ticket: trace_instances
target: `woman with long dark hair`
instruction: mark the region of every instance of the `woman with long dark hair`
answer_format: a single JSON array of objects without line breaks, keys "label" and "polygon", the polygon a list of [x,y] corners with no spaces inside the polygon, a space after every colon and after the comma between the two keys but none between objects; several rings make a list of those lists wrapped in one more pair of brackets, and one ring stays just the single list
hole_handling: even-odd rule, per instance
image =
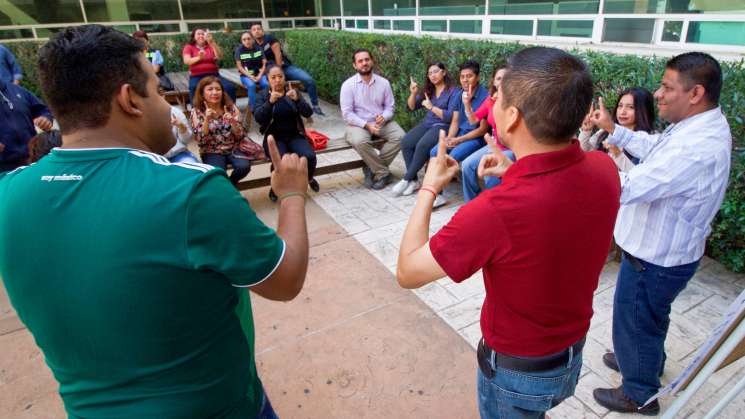
[{"label": "woman with long dark hair", "polygon": [[193,100],[196,88],[200,81],[204,78],[210,76],[218,78],[224,90],[234,103],[236,98],[235,86],[230,82],[222,78],[219,74],[218,60],[222,58],[223,54],[222,50],[208,31],[201,28],[196,28],[192,31],[190,40],[184,47],[182,51],[182,56],[184,64],[188,66],[190,74],[189,85],[189,95],[190,101]]},{"label": "woman with long dark hair", "polygon": [[212,76],[207,76],[200,81],[196,89],[191,116],[191,122],[196,140],[199,147],[202,162],[226,170],[228,164],[232,165],[233,171],[229,177],[232,184],[236,184],[250,172],[250,161],[242,156],[238,148],[241,141],[245,135],[240,111],[223,89],[219,79]]},{"label": "woman with long dark hair", "polygon": [[[631,87],[623,90],[619,95],[619,99],[612,113],[614,122],[626,128],[637,131],[653,132],[655,119],[654,106],[654,101],[652,93],[641,87]],[[611,145],[606,145],[605,141],[609,134],[602,129],[592,133],[595,127],[590,121],[589,113],[582,125],[580,135],[578,136],[582,149],[586,151],[599,150],[607,150],[608,154],[622,171],[628,171],[639,161],[623,150]]]},{"label": "woman with long dark hair", "polygon": [[458,104],[459,98],[452,79],[444,63],[436,62],[429,66],[423,92],[420,92],[418,84],[411,77],[410,94],[406,104],[411,112],[421,108],[427,109],[427,113],[423,121],[407,133],[401,141],[401,149],[406,165],[406,174],[392,189],[394,195],[409,195],[415,192],[420,186],[417,174],[429,159],[431,148],[437,144],[440,129],[447,130],[451,121],[452,114]]}]

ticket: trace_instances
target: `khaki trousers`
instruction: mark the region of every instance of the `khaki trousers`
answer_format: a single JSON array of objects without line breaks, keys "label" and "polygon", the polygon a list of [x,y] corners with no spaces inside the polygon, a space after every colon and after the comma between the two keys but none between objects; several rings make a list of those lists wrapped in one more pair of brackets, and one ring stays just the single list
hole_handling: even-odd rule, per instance
[{"label": "khaki trousers", "polygon": [[[358,153],[367,166],[370,168],[376,180],[382,178],[390,173],[388,167],[400,150],[400,142],[405,133],[403,129],[394,121],[390,121],[381,128],[379,136],[374,136],[366,129],[355,126],[348,125],[346,129],[346,140]],[[379,140],[385,141],[378,150],[373,142]]]}]

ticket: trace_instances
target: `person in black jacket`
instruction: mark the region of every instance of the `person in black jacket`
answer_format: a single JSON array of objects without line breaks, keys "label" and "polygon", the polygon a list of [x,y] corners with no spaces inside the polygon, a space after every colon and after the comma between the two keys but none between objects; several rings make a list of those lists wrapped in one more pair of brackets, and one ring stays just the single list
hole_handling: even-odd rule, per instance
[{"label": "person in black jacket", "polygon": [[[317,162],[315,152],[306,137],[302,117],[308,118],[313,114],[313,110],[298,91],[291,86],[286,85],[284,72],[280,66],[272,66],[268,71],[269,89],[258,97],[254,116],[260,127],[260,131],[264,136],[263,146],[267,155],[269,155],[267,140],[268,135],[273,135],[281,155],[290,152],[307,158],[309,185],[313,191],[319,192],[319,183],[313,178]],[[272,201],[276,201],[277,197],[271,189],[268,195]]]}]

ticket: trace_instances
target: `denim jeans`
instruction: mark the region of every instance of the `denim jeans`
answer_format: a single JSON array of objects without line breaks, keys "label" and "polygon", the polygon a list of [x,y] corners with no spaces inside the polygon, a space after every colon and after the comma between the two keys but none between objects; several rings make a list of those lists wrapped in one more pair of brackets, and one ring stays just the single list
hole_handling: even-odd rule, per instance
[{"label": "denim jeans", "polygon": [[200,81],[204,78],[208,76],[218,77],[220,79],[223,89],[234,102],[236,101],[236,94],[235,85],[231,82],[216,74],[205,74],[197,76],[191,76],[189,79],[189,99],[191,103],[194,96],[198,85]]},{"label": "denim jeans", "polygon": [[428,162],[430,150],[436,145],[439,138],[439,130],[447,128],[439,125],[428,127],[421,123],[405,134],[401,141],[401,150],[406,166],[406,172],[403,179],[409,181],[416,180],[418,172]]},{"label": "denim jeans", "polygon": [[[565,399],[573,395],[578,381],[582,363],[582,352],[571,358],[568,364],[551,370],[527,373],[499,367],[495,369],[496,373],[494,377],[490,379],[486,378],[479,368],[477,379],[479,411],[482,419],[513,419],[544,418],[546,411],[556,406]],[[492,368],[494,367],[492,358]]]},{"label": "denim jeans", "polygon": [[[292,138],[285,138],[275,135],[275,137],[277,148],[281,156],[289,152],[296,154],[300,157],[306,157],[308,169],[308,178],[309,180],[313,179],[317,163],[317,158],[315,152],[309,142],[305,137],[299,135]],[[263,142],[263,147],[267,156],[270,155],[266,138]]]},{"label": "denim jeans", "polygon": [[[485,144],[484,138],[476,138],[469,140],[465,141],[459,144],[453,148],[448,150],[448,154],[456,160],[456,161],[461,162],[471,155],[475,152],[483,148]],[[436,145],[430,150],[430,157],[435,157],[437,153],[438,146]],[[460,133],[457,135],[461,135]]]},{"label": "denim jeans", "polygon": [[[479,163],[482,157],[490,152],[490,146],[486,145],[474,152],[463,161],[461,165],[462,177],[461,175],[464,198],[464,202],[468,202],[476,197],[481,191],[477,171]],[[485,189],[489,189],[498,185],[501,183],[501,178],[488,176],[484,180]],[[513,152],[509,150],[505,150],[502,152],[514,161],[515,157]]]},{"label": "denim jeans", "polygon": [[302,82],[306,89],[310,98],[311,102],[313,106],[318,106],[318,99],[316,86],[315,82],[311,76],[304,70],[300,68],[293,65],[289,65],[282,68],[285,74],[285,80],[298,80]]},{"label": "denim jeans", "polygon": [[662,267],[639,259],[643,270],[639,273],[625,254],[623,254],[614,297],[613,318],[613,344],[616,357],[622,375],[624,392],[629,398],[641,404],[656,393],[660,387],[659,375],[663,371],[665,360],[664,344],[670,321],[671,306],[676,297],[685,287],[696,271],[700,261],[673,267]]},{"label": "denim jeans", "polygon": [[[247,93],[249,98],[250,109],[252,112],[255,107],[256,96],[257,86],[257,82],[256,82],[244,75],[241,75],[240,78],[242,85],[247,89]],[[269,85],[266,75],[262,75],[258,82],[260,89],[267,89]]]},{"label": "denim jeans", "polygon": [[179,163],[183,162],[192,163],[200,163],[198,159],[188,150],[185,150],[169,158],[169,161],[173,163]]},{"label": "denim jeans", "polygon": [[226,155],[220,154],[206,153],[201,155],[202,162],[204,163],[227,171],[227,164],[230,164],[233,168],[233,170],[229,177],[231,183],[235,185],[249,173],[251,168],[249,160],[234,157],[232,153]]}]

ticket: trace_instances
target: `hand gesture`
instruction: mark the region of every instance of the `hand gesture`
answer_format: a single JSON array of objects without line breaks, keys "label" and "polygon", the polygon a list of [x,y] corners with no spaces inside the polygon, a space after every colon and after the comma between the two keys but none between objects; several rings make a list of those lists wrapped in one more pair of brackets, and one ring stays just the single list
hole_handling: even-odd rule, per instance
[{"label": "hand gesture", "polygon": [[296,91],[293,87],[286,92],[286,96],[288,96],[291,100],[296,101],[300,100],[299,99],[299,96],[297,90]]},{"label": "hand gesture", "polygon": [[581,131],[589,133],[593,130],[595,126],[592,121],[592,114],[593,114],[595,110],[593,105],[588,113],[583,120],[581,127]]},{"label": "hand gesture", "polygon": [[480,161],[477,171],[478,176],[482,178],[485,176],[502,177],[507,170],[513,163],[497,146],[495,140],[490,134],[486,134],[485,139],[491,149],[491,153],[484,155]]},{"label": "hand gesture", "polygon": [[198,55],[199,60],[200,60],[204,59],[205,55],[205,51],[203,50],[199,50]]},{"label": "hand gesture", "polygon": [[274,104],[275,103],[284,96],[283,94],[276,91],[271,91],[269,100],[271,104]]},{"label": "hand gesture", "polygon": [[474,87],[473,85],[469,85],[468,89],[463,91],[462,96],[462,100],[464,104],[465,105],[470,105],[473,97]]},{"label": "hand gesture", "polygon": [[380,128],[384,126],[386,122],[384,117],[381,115],[377,115],[375,119],[375,123],[377,128]]},{"label": "hand gesture", "polygon": [[213,120],[217,118],[217,112],[212,109],[208,107],[205,112],[205,116],[206,120]]},{"label": "hand gesture", "polygon": [[618,147],[612,144],[610,144],[607,140],[602,143],[604,147],[609,153],[615,157],[616,157],[620,156],[623,151]]},{"label": "hand gesture", "polygon": [[375,136],[379,136],[380,134],[380,129],[378,126],[371,123],[367,123],[365,126],[365,127],[369,132]]},{"label": "hand gesture", "polygon": [[428,110],[431,110],[433,107],[433,105],[427,93],[424,94],[425,98],[422,102],[422,106]]},{"label": "hand gesture", "polygon": [[230,124],[233,128],[237,128],[241,126],[240,116],[240,112],[238,109],[234,109],[234,111],[233,111],[226,106],[225,108],[224,106],[224,111],[225,115],[227,115],[229,119],[228,120]]},{"label": "hand gesture", "polygon": [[412,95],[416,95],[417,94],[419,90],[418,85],[414,79],[410,75],[410,91]]},{"label": "hand gesture", "polygon": [[431,157],[423,182],[423,186],[429,186],[439,193],[452,179],[457,174],[459,170],[458,162],[451,156],[446,153],[446,135],[444,130],[440,130],[439,135],[439,139],[437,153],[436,157]]},{"label": "hand gesture", "polygon": [[592,111],[592,115],[590,119],[593,124],[609,133],[612,133],[614,128],[614,123],[610,114],[605,107],[602,97],[598,97],[598,107]]},{"label": "hand gesture", "polygon": [[33,118],[33,123],[40,129],[44,131],[48,131],[52,129],[53,125],[52,121],[47,118],[43,116],[41,116],[34,119]]},{"label": "hand gesture", "polygon": [[308,186],[307,158],[299,156],[293,153],[286,153],[281,157],[273,136],[269,135],[267,139],[267,146],[274,170],[271,175],[271,187],[277,196],[281,197],[289,193],[305,193]]},{"label": "hand gesture", "polygon": [[458,145],[460,142],[460,140],[456,137],[447,137],[446,140],[446,145],[448,149],[451,149]]}]

